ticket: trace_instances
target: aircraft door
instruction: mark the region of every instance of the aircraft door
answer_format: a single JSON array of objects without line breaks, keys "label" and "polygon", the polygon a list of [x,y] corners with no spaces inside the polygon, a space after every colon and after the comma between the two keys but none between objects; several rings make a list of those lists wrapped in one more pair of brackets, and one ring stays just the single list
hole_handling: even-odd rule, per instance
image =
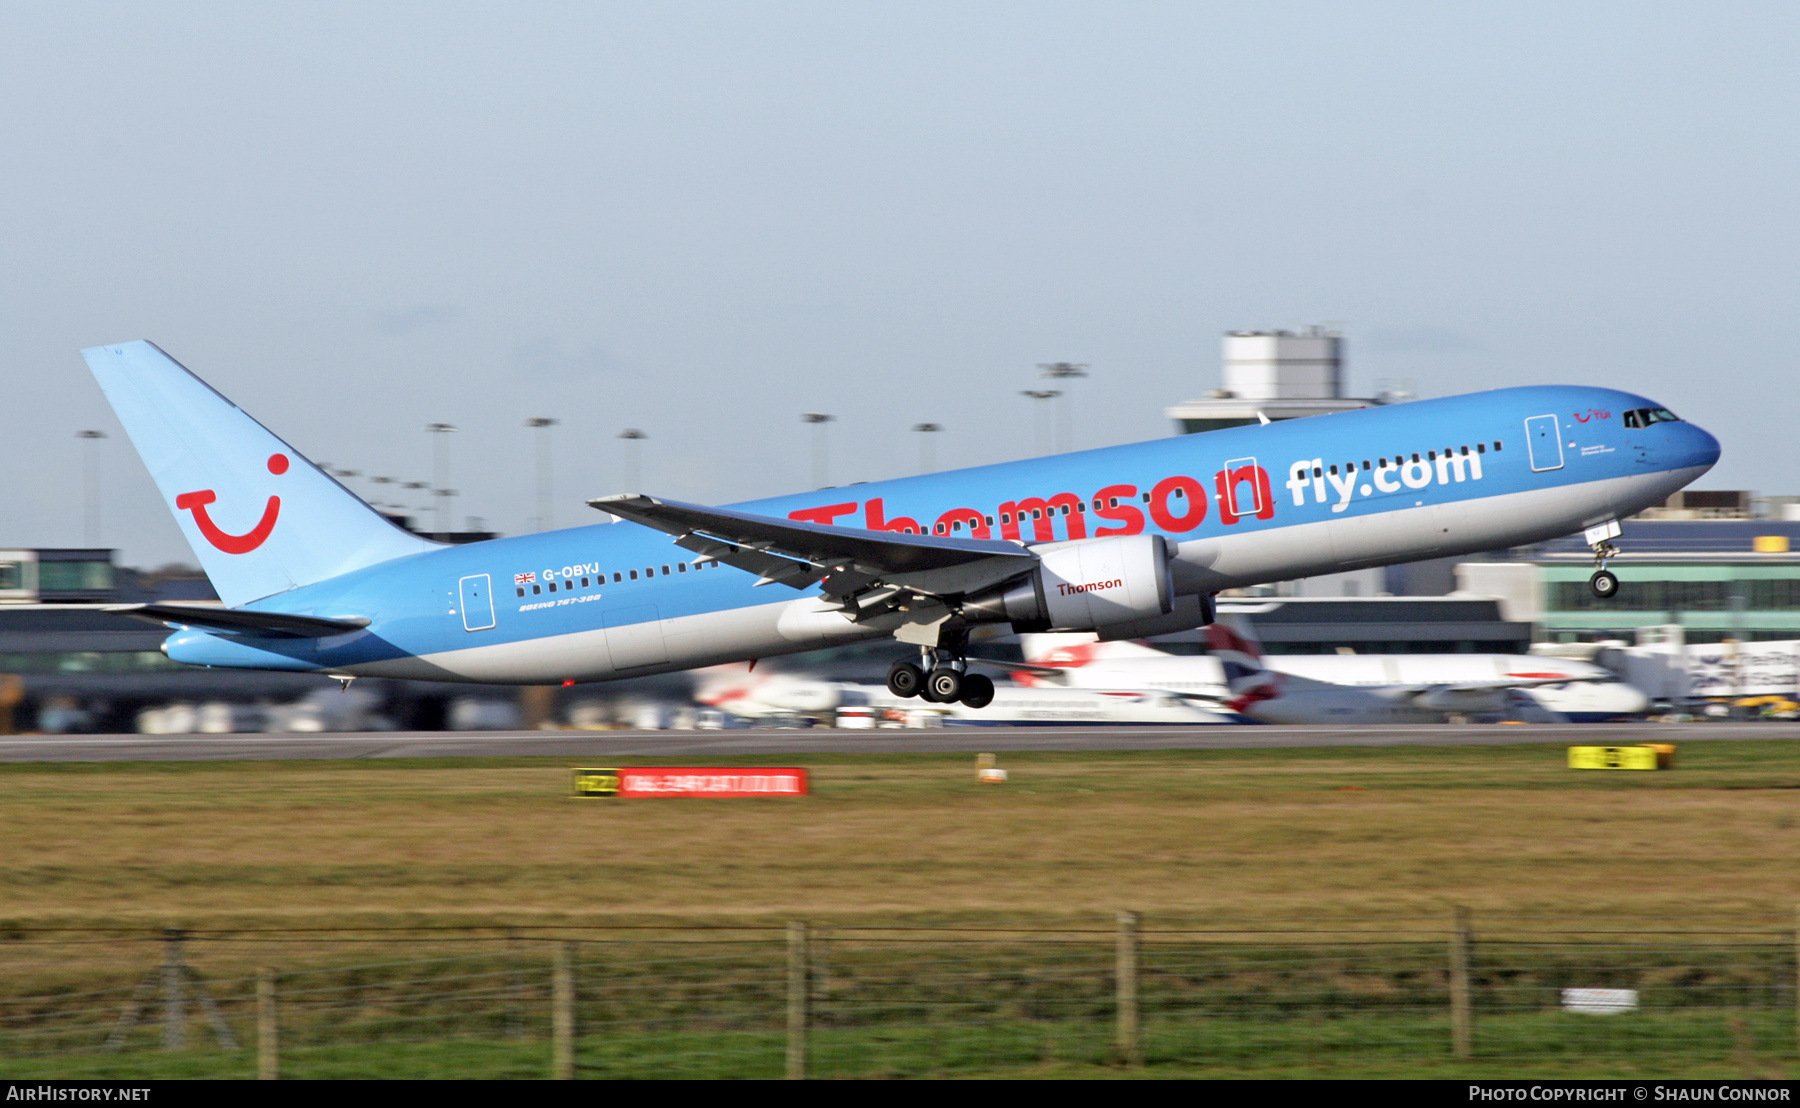
[{"label": "aircraft door", "polygon": [[1559,424],[1556,415],[1548,414],[1527,418],[1525,422],[1531,467],[1534,472],[1550,471],[1562,468],[1564,463]]},{"label": "aircraft door", "polygon": [[604,620],[606,642],[614,669],[621,670],[667,662],[669,657],[657,605],[647,604],[616,609],[606,614]]},{"label": "aircraft door", "polygon": [[[1263,491],[1257,478],[1257,460],[1254,456],[1225,461],[1226,485],[1224,492],[1225,508],[1231,515],[1240,516],[1261,515],[1264,510]],[[1250,491],[1248,500],[1240,496],[1238,489],[1240,483],[1247,485]]]},{"label": "aircraft door", "polygon": [[490,574],[464,576],[460,581],[461,612],[465,630],[472,632],[493,628],[496,624],[491,588]]}]

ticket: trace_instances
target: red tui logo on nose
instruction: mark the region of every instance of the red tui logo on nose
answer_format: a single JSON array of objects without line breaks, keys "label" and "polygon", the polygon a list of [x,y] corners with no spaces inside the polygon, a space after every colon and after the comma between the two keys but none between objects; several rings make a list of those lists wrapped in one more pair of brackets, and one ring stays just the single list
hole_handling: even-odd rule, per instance
[{"label": "red tui logo on nose", "polygon": [[[244,554],[259,548],[268,538],[276,524],[280,509],[280,498],[270,495],[260,520],[249,532],[236,536],[222,530],[210,518],[206,507],[217,500],[216,493],[210,489],[178,494],[175,503],[177,510],[191,510],[197,527],[208,541],[219,550],[233,554]],[[289,460],[285,455],[278,453],[270,456],[266,465],[272,474],[281,475],[289,469]]]}]

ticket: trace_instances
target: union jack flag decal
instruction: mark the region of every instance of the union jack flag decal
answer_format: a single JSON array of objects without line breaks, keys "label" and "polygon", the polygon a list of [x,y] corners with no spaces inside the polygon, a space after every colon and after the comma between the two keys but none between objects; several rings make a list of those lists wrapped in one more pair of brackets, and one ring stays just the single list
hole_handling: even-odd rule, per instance
[{"label": "union jack flag decal", "polygon": [[515,575],[515,585],[522,585],[534,583],[536,580],[536,576],[535,572],[521,573]]}]

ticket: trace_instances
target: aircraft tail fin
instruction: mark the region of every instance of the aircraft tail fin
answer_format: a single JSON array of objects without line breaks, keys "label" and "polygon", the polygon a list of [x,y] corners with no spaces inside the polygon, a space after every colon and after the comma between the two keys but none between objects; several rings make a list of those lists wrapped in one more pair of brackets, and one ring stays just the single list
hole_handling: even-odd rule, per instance
[{"label": "aircraft tail fin", "polygon": [[283,441],[150,342],[138,341],[83,349],[82,354],[224,603],[233,606],[399,557],[437,548],[436,544],[399,529]]},{"label": "aircraft tail fin", "polygon": [[1071,633],[1037,633],[1020,635],[1020,642],[1025,661],[1037,664],[1077,667],[1094,661],[1162,657],[1164,653],[1141,643],[1126,640],[1099,642],[1093,632]]}]

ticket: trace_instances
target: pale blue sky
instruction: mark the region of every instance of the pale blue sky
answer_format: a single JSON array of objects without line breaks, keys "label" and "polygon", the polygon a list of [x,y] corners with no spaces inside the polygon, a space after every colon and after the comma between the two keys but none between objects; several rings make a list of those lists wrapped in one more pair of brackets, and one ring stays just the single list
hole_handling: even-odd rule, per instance
[{"label": "pale blue sky", "polygon": [[1166,435],[1162,408],[1217,384],[1220,332],[1334,321],[1348,333],[1352,390],[1407,376],[1428,396],[1540,381],[1616,385],[1643,391],[1720,435],[1726,456],[1706,485],[1800,493],[1793,445],[1800,12],[1793,4],[661,3],[0,5],[0,358],[7,380],[0,546],[82,542],[79,428],[106,429],[103,542],[140,565],[190,557],[77,356],[78,347],[138,337],[154,340],[315,459],[400,478],[431,478],[428,420],[457,423],[451,476],[465,514],[517,533],[536,512],[528,416],[556,416],[558,523],[587,522],[582,498],[620,489],[620,428],[645,429],[644,492],[717,503],[805,487],[812,457],[802,410],[831,412],[831,478],[838,483],[910,472],[918,462],[913,423],[941,422],[941,467],[1001,461],[1030,452],[1036,362],[1091,362],[1077,393],[1078,447]]}]

